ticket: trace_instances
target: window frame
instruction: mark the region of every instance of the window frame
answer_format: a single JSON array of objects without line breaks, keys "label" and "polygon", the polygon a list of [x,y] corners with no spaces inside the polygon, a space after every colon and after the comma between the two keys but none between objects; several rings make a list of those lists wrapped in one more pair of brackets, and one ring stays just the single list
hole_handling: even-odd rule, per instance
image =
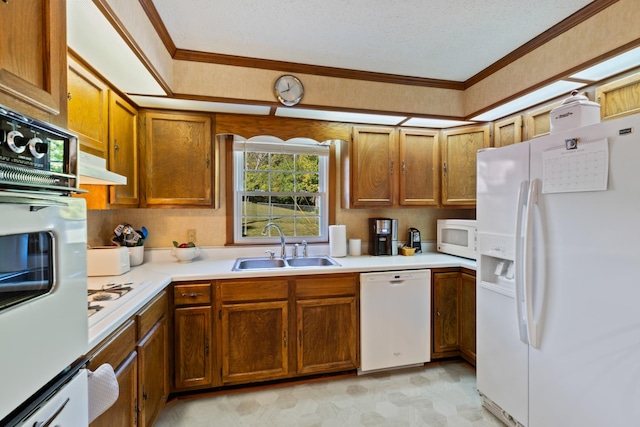
[{"label": "window frame", "polygon": [[329,225],[335,216],[332,212],[333,186],[332,173],[335,169],[332,165],[333,151],[331,144],[323,143],[307,138],[295,138],[285,142],[276,137],[268,136],[253,137],[248,140],[234,136],[227,148],[230,152],[227,165],[232,170],[226,175],[231,181],[228,186],[228,206],[232,207],[229,217],[228,229],[231,233],[234,244],[243,245],[270,244],[280,244],[280,238],[275,230],[270,230],[265,237],[246,237],[242,235],[243,220],[243,196],[251,195],[243,188],[244,158],[244,152],[249,151],[306,155],[315,154],[319,156],[319,165],[318,172],[319,180],[317,193],[299,192],[270,192],[263,195],[319,197],[320,211],[318,215],[320,222],[320,236],[298,236],[284,235],[288,243],[298,243],[305,240],[309,243],[328,243],[328,235]]}]

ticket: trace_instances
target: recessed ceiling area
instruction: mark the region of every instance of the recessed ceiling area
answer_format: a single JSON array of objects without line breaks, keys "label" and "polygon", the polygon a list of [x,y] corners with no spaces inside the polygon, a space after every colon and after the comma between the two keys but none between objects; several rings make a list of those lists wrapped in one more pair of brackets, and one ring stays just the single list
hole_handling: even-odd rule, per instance
[{"label": "recessed ceiling area", "polygon": [[494,0],[488,1],[466,0],[308,0],[303,2],[275,0],[246,0],[224,1],[198,0],[179,1],[171,0],[152,0],[153,4],[177,48],[198,51],[329,67],[463,82],[590,3],[590,0]]},{"label": "recessed ceiling area", "polygon": [[[331,68],[462,82],[467,81],[516,49],[591,3],[586,0],[541,0],[537,2],[498,0],[477,1],[469,0],[381,0],[342,2],[335,0],[300,2],[265,0],[240,0],[233,2],[202,0],[139,0],[154,7],[176,48],[185,50]],[[302,104],[292,108],[223,100],[217,102],[171,98],[91,0],[67,0],[68,46],[113,85],[126,94],[141,107],[289,117],[371,124],[442,128],[498,119],[589,85],[589,83],[640,65],[640,48],[622,54],[615,58],[570,76],[569,80],[554,83],[465,121],[383,114],[371,114],[305,108]]]}]

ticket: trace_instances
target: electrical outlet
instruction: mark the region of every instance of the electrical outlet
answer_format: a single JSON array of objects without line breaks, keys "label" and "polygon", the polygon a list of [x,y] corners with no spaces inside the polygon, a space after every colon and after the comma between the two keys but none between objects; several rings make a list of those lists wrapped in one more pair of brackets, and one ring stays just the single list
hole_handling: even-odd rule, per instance
[{"label": "electrical outlet", "polygon": [[187,232],[187,241],[190,242],[194,242],[197,240],[196,237],[196,229],[188,229]]}]

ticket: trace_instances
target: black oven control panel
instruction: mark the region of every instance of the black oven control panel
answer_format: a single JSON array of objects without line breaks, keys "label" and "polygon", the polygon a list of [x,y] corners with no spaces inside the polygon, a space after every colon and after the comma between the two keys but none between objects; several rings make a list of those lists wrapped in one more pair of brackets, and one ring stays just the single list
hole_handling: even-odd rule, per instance
[{"label": "black oven control panel", "polygon": [[47,123],[25,116],[0,106],[0,188],[9,188],[33,191],[51,191],[57,193],[69,193],[77,190],[78,184],[77,166],[78,144],[77,137],[64,130]]}]

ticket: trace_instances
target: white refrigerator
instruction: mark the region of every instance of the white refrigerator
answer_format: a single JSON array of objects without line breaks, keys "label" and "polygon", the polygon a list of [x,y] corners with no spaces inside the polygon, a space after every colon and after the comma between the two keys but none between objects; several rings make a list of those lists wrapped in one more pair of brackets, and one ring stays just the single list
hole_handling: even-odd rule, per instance
[{"label": "white refrigerator", "polygon": [[484,150],[478,153],[477,218],[479,257],[477,279],[477,386],[485,405],[508,425],[532,427],[593,427],[640,426],[640,115],[633,115],[577,129],[549,135],[502,148]]}]

